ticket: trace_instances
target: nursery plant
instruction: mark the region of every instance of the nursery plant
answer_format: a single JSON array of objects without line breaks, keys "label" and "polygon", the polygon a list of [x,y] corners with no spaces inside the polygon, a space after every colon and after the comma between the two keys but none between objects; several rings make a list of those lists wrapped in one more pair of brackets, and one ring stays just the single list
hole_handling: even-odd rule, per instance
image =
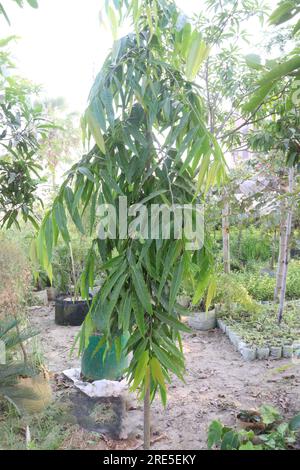
[{"label": "nursery plant", "polygon": [[244,425],[244,429],[237,429],[223,425],[220,421],[216,420],[211,423],[208,430],[208,448],[210,449],[214,447],[223,450],[285,450],[294,446],[300,429],[300,414],[297,415],[287,422],[283,420],[278,410],[267,404],[261,406],[258,411],[252,410],[241,410],[237,416]]},{"label": "nursery plant", "polygon": [[[244,286],[246,286],[249,293],[255,300],[262,301],[273,301],[276,281],[275,276],[264,272],[261,272],[264,266],[259,264],[253,268],[249,267],[244,271],[239,272],[232,275],[236,281]],[[300,264],[298,260],[291,260],[289,264],[289,270],[287,275],[286,296],[286,300],[295,300],[300,298]]]},{"label": "nursery plant", "polygon": [[248,309],[242,306],[237,305],[230,308],[222,307],[218,313],[219,318],[224,319],[227,325],[233,328],[234,332],[237,333],[241,340],[252,346],[267,347],[287,347],[290,352],[287,357],[292,357],[293,353],[297,357],[299,354],[299,301],[292,301],[286,303],[285,314],[280,326],[276,320],[276,304],[258,305],[257,303],[255,308]]},{"label": "nursery plant", "polygon": [[[100,204],[110,204],[120,210],[120,196],[127,199],[127,204],[163,203],[167,206],[191,203],[201,200],[201,191],[221,182],[225,174],[224,161],[220,146],[206,128],[206,114],[198,87],[192,82],[209,51],[201,36],[178,11],[174,2],[169,0],[121,1],[106,4],[106,12],[111,21],[115,36],[118,23],[127,17],[134,26],[134,32],[116,41],[95,81],[90,94],[88,108],[82,119],[83,134],[88,141],[92,138],[96,143],[69,172],[51,208],[45,216],[37,239],[39,256],[44,266],[49,267],[54,247],[60,235],[66,243],[70,243],[66,212],[68,212],[78,230],[83,232],[82,213],[90,211],[90,233],[95,233],[96,208]],[[135,225],[136,236],[126,238],[117,223],[117,236],[109,238],[94,236],[81,280],[81,295],[88,297],[88,287],[93,287],[95,250],[99,250],[101,258],[101,270],[106,273],[106,279],[100,291],[94,298],[80,335],[80,351],[84,350],[88,344],[90,334],[95,330],[102,331],[108,350],[113,343],[120,351],[122,334],[129,331],[130,337],[126,345],[126,352],[133,355],[127,371],[132,390],[137,390],[144,399],[144,448],[150,447],[150,403],[158,390],[164,404],[171,372],[184,379],[184,359],[181,344],[180,331],[190,331],[180,320],[180,307],[175,301],[182,279],[193,275],[201,286],[210,275],[212,256],[205,244],[201,249],[186,250],[187,235],[182,239],[164,239],[161,233],[156,239],[143,238]],[[197,174],[198,197],[194,182]]]}]

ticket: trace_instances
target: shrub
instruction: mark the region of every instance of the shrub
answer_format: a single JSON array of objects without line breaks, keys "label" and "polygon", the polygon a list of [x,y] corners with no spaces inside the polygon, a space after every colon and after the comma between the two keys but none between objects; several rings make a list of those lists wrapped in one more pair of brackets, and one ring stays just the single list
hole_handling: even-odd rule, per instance
[{"label": "shrub", "polygon": [[257,312],[260,306],[255,302],[245,286],[242,282],[237,282],[236,275],[233,274],[229,275],[223,274],[218,276],[216,294],[214,299],[216,303],[219,303],[230,309],[232,303],[240,305],[245,311],[253,312]]},{"label": "shrub", "polygon": [[[254,299],[261,301],[266,301],[273,300],[276,278],[266,274],[262,274],[257,270],[255,271],[246,271],[242,273],[234,274],[237,280],[243,284]],[[300,298],[300,261],[296,260],[292,260],[289,265],[287,280],[286,299],[291,300]]]},{"label": "shrub", "polygon": [[241,241],[239,247],[239,233],[236,231],[232,231],[231,236],[231,247],[232,255],[244,263],[247,263],[254,260],[259,261],[268,261],[271,257],[271,250],[272,242],[270,236],[267,234],[262,233],[262,231],[254,228],[249,229],[243,229]]},{"label": "shrub", "polygon": [[288,271],[287,282],[287,298],[290,299],[296,299],[300,298],[300,261],[292,260],[289,265]]}]

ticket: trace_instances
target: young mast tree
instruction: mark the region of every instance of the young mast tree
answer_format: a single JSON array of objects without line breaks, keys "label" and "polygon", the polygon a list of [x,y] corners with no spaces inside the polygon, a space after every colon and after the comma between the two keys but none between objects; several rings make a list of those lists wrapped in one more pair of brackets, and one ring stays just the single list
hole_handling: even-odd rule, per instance
[{"label": "young mast tree", "polygon": [[[96,144],[70,171],[42,224],[37,240],[38,252],[45,267],[50,265],[53,248],[60,234],[68,245],[70,239],[66,209],[78,230],[83,231],[81,215],[90,208],[90,232],[95,233],[96,209],[99,204],[111,204],[121,215],[124,197],[129,207],[135,204],[140,217],[140,227],[148,223],[148,216],[139,211],[140,206],[149,202],[171,207],[195,202],[197,194],[194,178],[197,173],[199,189],[221,182],[224,177],[224,159],[220,147],[207,129],[203,104],[197,86],[191,81],[196,75],[207,53],[202,37],[179,13],[173,1],[169,0],[116,1],[117,10],[107,1],[106,11],[114,27],[124,14],[133,20],[135,32],[116,41],[92,87],[87,110],[81,122],[86,139],[93,138]],[[128,226],[135,236],[127,238],[119,219],[116,225],[116,237],[101,239],[95,235],[81,281],[81,294],[86,297],[94,279],[94,253],[98,247],[102,261],[101,269],[106,273],[106,279],[100,291],[93,299],[90,310],[81,330],[80,349],[85,349],[90,333],[97,330],[102,332],[108,349],[114,343],[120,351],[122,333],[130,332],[130,338],[126,345],[126,352],[133,354],[127,373],[132,390],[138,390],[144,401],[145,422],[144,437],[145,449],[150,447],[150,403],[158,390],[164,403],[166,403],[166,385],[172,372],[183,380],[184,360],[179,332],[188,330],[180,320],[180,308],[175,299],[183,278],[196,278],[198,295],[211,273],[211,254],[205,245],[200,249],[188,250],[186,246],[187,239],[164,238],[159,221],[159,235],[156,239],[143,237],[137,227]],[[196,208],[191,215],[196,219]]]}]

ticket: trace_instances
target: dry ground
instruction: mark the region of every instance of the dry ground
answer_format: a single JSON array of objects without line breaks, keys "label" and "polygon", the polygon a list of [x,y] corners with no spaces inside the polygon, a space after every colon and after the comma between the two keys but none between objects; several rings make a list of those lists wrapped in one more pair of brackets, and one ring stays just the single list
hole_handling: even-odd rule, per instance
[{"label": "dry ground", "polygon": [[[227,424],[235,424],[237,412],[241,409],[254,409],[265,403],[272,404],[288,417],[300,411],[300,366],[288,360],[244,362],[239,353],[235,351],[226,336],[219,330],[184,335],[184,345],[187,367],[185,385],[175,378],[169,389],[169,397],[166,409],[163,408],[158,399],[153,403],[152,414],[154,449],[205,449],[207,428],[212,419],[219,419]],[[42,349],[50,371],[58,373],[64,369],[80,365],[76,357],[70,358],[69,352],[79,328],[55,326],[53,306],[45,307],[31,308],[28,313],[30,320],[40,331]],[[141,442],[141,428],[130,440],[117,442],[105,441],[90,444],[88,448],[136,448]],[[78,430],[80,438],[72,436],[72,448],[76,442],[82,442],[82,430]],[[63,446],[68,449],[68,442]],[[141,413],[141,407],[137,412]]]}]

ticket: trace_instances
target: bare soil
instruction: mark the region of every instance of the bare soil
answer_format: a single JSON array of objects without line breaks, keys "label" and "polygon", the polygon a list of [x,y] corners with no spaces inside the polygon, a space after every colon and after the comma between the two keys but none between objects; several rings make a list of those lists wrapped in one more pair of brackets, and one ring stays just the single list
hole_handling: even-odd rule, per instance
[{"label": "bare soil", "polygon": [[[263,403],[271,404],[279,409],[282,414],[288,418],[300,411],[300,364],[294,363],[289,359],[272,360],[245,362],[226,337],[219,329],[206,332],[200,332],[184,335],[184,347],[187,369],[184,384],[174,377],[172,384],[169,387],[167,408],[163,408],[157,396],[152,408],[152,417],[153,449],[192,450],[207,448],[206,444],[207,428],[212,419],[220,419],[224,424],[231,425],[237,424],[236,415],[242,409],[256,409]],[[54,325],[54,306],[30,308],[28,315],[31,323],[40,330],[41,345],[49,370],[58,374],[67,368],[80,366],[77,356],[70,357],[70,351],[79,328]],[[111,442],[102,436],[93,447],[92,440],[88,448],[119,449],[135,449],[141,444],[142,432],[138,425],[135,436],[127,440]],[[72,447],[81,441],[83,430],[78,430],[79,436],[72,435]],[[138,405],[137,412],[141,413],[142,408]],[[68,442],[63,447],[67,448]]]}]

